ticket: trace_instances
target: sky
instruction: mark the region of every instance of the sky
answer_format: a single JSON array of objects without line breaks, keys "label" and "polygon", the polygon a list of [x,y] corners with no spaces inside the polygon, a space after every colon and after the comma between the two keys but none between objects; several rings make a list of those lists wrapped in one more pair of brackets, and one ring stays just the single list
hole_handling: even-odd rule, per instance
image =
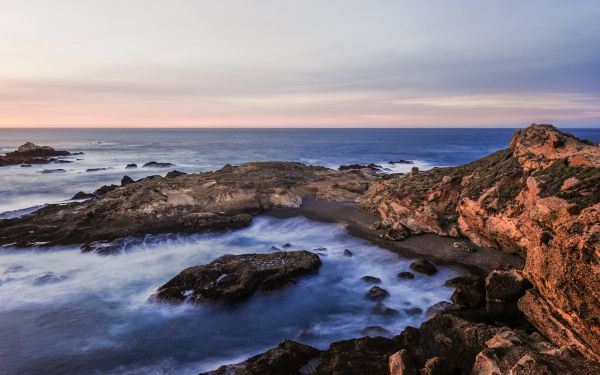
[{"label": "sky", "polygon": [[534,0],[525,1],[259,0],[218,0],[214,1],[168,0],[0,0],[0,127],[469,127],[523,126],[533,122],[552,123],[564,127],[600,127],[600,1]]}]

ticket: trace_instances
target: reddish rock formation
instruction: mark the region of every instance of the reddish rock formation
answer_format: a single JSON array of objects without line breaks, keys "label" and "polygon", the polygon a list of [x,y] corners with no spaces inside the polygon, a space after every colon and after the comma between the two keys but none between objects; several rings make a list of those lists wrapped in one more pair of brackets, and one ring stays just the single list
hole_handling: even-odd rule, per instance
[{"label": "reddish rock formation", "polygon": [[523,275],[535,286],[519,301],[519,307],[540,331],[558,346],[572,346],[589,358],[600,360],[600,197],[600,148],[551,126],[534,124],[526,129],[517,131],[510,141],[509,148],[463,166],[448,168],[437,168],[429,171],[391,179],[372,185],[362,202],[362,207],[381,216],[381,226],[392,232],[405,231],[412,233],[432,232],[445,236],[465,236],[478,245],[519,253],[527,259]]}]

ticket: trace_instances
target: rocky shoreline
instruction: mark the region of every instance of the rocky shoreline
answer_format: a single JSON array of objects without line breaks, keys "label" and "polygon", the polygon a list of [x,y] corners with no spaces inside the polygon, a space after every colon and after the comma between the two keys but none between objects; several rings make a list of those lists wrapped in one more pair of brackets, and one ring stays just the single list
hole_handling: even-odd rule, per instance
[{"label": "rocky shoreline", "polygon": [[[23,217],[0,220],[0,246],[19,247],[82,244],[82,250],[108,254],[131,239],[149,234],[190,233],[238,228],[249,225],[254,215],[264,213],[279,217],[302,215],[322,221],[339,222],[352,233],[407,257],[462,267],[472,274],[448,281],[455,290],[451,304],[436,305],[427,313],[431,318],[418,328],[409,327],[394,337],[365,337],[334,343],[323,351],[287,340],[265,353],[238,364],[221,367],[210,374],[360,374],[600,374],[600,268],[600,148],[549,125],[534,125],[515,133],[508,148],[466,165],[420,172],[415,168],[408,174],[384,175],[371,166],[346,166],[338,171],[288,162],[259,162],[226,167],[214,172],[147,177],[137,181],[126,179],[119,185],[103,187],[82,202],[48,206]],[[227,295],[218,283],[231,274],[232,299],[245,298],[264,284],[279,287],[293,280],[297,273],[284,268],[240,267],[235,259],[227,259],[187,269],[159,289],[158,300],[181,302],[188,298],[203,302]],[[313,271],[318,265],[314,259],[301,267],[304,272]],[[433,272],[426,262],[420,262],[418,271]]]}]

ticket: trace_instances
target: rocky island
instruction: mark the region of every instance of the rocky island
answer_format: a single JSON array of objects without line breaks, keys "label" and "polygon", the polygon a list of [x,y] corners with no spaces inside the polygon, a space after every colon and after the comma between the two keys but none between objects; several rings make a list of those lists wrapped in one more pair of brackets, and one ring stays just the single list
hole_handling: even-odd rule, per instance
[{"label": "rocky island", "polygon": [[31,142],[27,142],[22,145],[15,151],[7,153],[4,156],[0,156],[0,167],[3,166],[16,165],[20,164],[23,166],[29,166],[32,164],[46,164],[55,161],[65,161],[58,158],[72,154],[68,151],[56,150],[49,146],[39,146]]},{"label": "rocky island", "polygon": [[[22,217],[0,220],[0,245],[18,247],[78,244],[85,251],[109,253],[115,245],[150,234],[185,233],[233,229],[249,225],[254,215],[282,210],[301,212],[305,201],[328,207],[329,220],[346,220],[348,213],[378,221],[369,228],[366,224],[354,233],[390,248],[401,246],[417,234],[431,234],[457,238],[453,251],[459,257],[476,257],[478,249],[524,260],[524,269],[515,265],[521,262],[495,262],[493,256],[482,272],[447,281],[455,290],[450,303],[433,306],[428,313],[430,319],[417,328],[409,327],[392,337],[364,337],[334,343],[325,351],[285,339],[278,347],[240,363],[219,368],[212,374],[531,374],[596,374],[600,372],[600,179],[600,148],[549,125],[533,125],[514,134],[507,149],[461,166],[419,171],[416,167],[408,174],[383,174],[371,165],[350,165],[336,170],[288,162],[253,162],[205,173],[152,176],[102,188],[87,201],[48,206]],[[320,264],[317,254],[292,251],[255,255],[224,256],[208,264],[188,268],[158,289],[155,300],[177,302],[241,301],[256,291],[278,288],[294,281],[294,277],[314,271]],[[422,259],[412,270],[432,275],[436,267]],[[398,278],[410,279],[408,272]],[[433,256],[445,258],[445,252]]]}]

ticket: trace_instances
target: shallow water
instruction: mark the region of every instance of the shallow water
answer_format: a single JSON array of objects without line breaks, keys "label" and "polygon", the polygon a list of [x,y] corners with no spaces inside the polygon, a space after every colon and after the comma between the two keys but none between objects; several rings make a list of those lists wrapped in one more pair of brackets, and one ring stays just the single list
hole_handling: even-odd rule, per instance
[{"label": "shallow water", "polygon": [[[399,280],[395,273],[408,269],[409,262],[392,253],[350,236],[339,225],[316,223],[303,218],[281,219],[258,217],[249,228],[220,234],[193,235],[135,247],[115,257],[84,254],[73,248],[62,248],[51,251],[35,251],[3,250],[0,257],[0,373],[132,373],[194,373],[213,368],[220,364],[242,359],[276,345],[286,337],[324,349],[332,341],[361,336],[361,329],[378,324],[396,335],[407,325],[417,326],[424,320],[426,307],[450,297],[452,290],[443,286],[444,281],[455,275],[453,271],[443,268],[433,277],[418,275],[412,280]],[[187,266],[209,262],[221,255],[268,251],[272,245],[279,246],[291,242],[293,249],[327,248],[321,257],[323,265],[317,274],[301,278],[297,285],[271,293],[259,293],[246,302],[230,306],[157,305],[147,302],[148,297],[161,285]],[[384,303],[400,311],[400,315],[392,318],[375,315],[371,311],[374,304],[363,297],[371,286],[360,279],[364,275],[378,276],[392,296]],[[410,316],[405,309],[419,307],[424,312]],[[342,255],[346,247],[353,252],[352,258]]]}]

